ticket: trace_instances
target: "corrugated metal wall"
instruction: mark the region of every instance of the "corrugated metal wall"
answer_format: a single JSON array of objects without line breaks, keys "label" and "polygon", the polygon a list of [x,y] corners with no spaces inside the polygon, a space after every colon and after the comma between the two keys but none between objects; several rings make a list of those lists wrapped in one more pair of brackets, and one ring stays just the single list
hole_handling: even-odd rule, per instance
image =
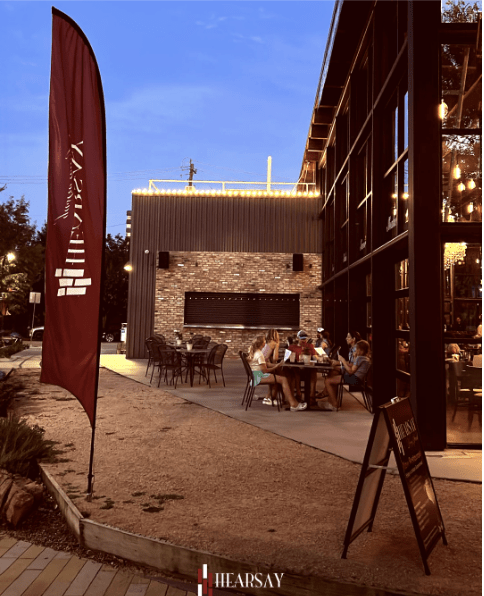
[{"label": "corrugated metal wall", "polygon": [[130,261],[133,268],[130,277],[128,304],[128,329],[127,358],[145,358],[144,340],[153,332],[155,277],[159,251],[247,252],[262,253],[282,252],[287,253],[322,253],[322,227],[317,217],[323,205],[321,197],[262,197],[192,196],[180,195],[168,196],[138,195],[132,194],[132,221],[130,251]]}]

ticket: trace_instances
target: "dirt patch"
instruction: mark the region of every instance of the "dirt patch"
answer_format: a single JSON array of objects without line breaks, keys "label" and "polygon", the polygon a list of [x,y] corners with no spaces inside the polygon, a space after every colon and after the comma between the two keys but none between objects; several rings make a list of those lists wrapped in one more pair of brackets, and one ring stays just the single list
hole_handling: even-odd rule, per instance
[{"label": "dirt patch", "polygon": [[48,469],[84,515],[101,523],[187,547],[296,574],[317,576],[393,590],[457,596],[481,595],[481,485],[434,480],[444,520],[449,546],[438,545],[428,561],[433,575],[425,576],[400,480],[387,474],[373,532],[363,534],[350,546],[347,560],[339,558],[361,466],[278,436],[102,369],[100,377],[94,470],[94,498],[90,503],[85,500],[91,433],[88,419],[77,400],[68,400],[69,394],[57,387],[39,384],[39,372],[16,370],[15,374],[21,376],[26,389],[14,402],[16,413],[46,429],[46,437],[58,442],[62,460]]}]

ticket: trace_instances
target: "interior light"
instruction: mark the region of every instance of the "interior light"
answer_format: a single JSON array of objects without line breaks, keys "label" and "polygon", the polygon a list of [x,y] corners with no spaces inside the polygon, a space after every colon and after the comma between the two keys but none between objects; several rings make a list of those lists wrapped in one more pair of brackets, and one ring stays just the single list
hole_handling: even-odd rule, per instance
[{"label": "interior light", "polygon": [[461,182],[458,186],[457,189],[462,192],[463,191],[464,191],[466,187],[465,188],[465,184]]},{"label": "interior light", "polygon": [[467,211],[470,213],[472,213],[474,209],[474,206],[472,201],[468,206]]},{"label": "interior light", "polygon": [[454,169],[454,170],[453,174],[455,179],[460,179],[461,175],[461,170],[459,166],[460,165],[456,165]]},{"label": "interior light", "polygon": [[448,113],[448,107],[446,103],[442,100],[441,104],[439,106],[439,116],[442,120],[446,118]]},{"label": "interior light", "polygon": [[469,179],[471,180],[468,183],[468,188],[472,190],[473,189],[476,187],[476,184],[474,180],[473,179]]},{"label": "interior light", "polygon": [[402,196],[404,200],[405,199],[408,199],[409,195],[407,192],[404,192]]}]

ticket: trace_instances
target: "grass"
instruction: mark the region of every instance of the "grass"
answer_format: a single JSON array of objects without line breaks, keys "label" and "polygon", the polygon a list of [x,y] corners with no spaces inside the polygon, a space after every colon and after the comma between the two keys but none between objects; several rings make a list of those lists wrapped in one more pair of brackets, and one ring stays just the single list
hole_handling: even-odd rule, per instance
[{"label": "grass", "polygon": [[16,473],[33,479],[37,478],[39,472],[38,467],[37,460],[55,461],[57,452],[52,441],[49,441],[44,438],[44,430],[37,425],[29,426],[25,420],[14,417],[8,418],[0,418],[0,468],[6,469],[9,473]]}]

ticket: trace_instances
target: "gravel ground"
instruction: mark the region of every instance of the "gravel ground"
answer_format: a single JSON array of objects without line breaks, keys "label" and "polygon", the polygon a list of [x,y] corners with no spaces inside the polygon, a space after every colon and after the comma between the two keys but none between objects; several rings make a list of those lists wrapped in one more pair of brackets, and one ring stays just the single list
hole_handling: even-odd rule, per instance
[{"label": "gravel ground", "polygon": [[57,442],[64,452],[60,462],[48,468],[81,512],[95,521],[183,546],[282,571],[393,590],[447,596],[481,596],[481,485],[435,480],[434,484],[446,528],[448,547],[438,543],[428,562],[433,575],[425,576],[399,477],[386,476],[373,533],[364,533],[351,544],[347,560],[340,559],[343,536],[347,525],[361,466],[278,436],[101,369],[94,471],[96,475],[93,501],[86,501],[85,494],[91,431],[80,403],[62,389],[38,383],[39,372],[17,370],[25,388],[15,403],[16,412],[46,429],[46,437]]}]

